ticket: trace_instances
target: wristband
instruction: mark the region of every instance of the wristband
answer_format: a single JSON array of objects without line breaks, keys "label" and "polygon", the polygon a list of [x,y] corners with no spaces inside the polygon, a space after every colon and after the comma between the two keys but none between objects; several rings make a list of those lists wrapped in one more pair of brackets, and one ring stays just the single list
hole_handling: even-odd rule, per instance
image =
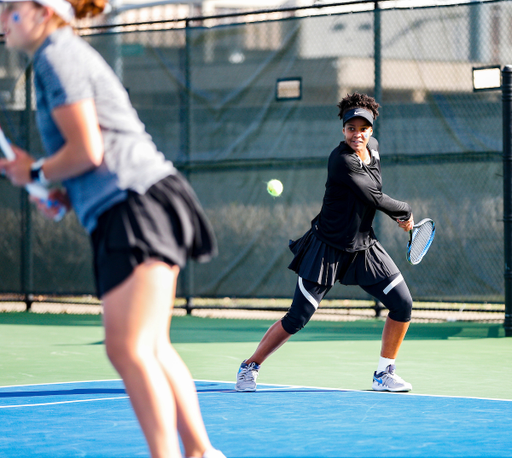
[{"label": "wristband", "polygon": [[45,177],[44,172],[42,167],[46,159],[42,158],[31,164],[30,177],[33,182],[35,182],[39,183],[44,186],[48,186],[51,182]]}]

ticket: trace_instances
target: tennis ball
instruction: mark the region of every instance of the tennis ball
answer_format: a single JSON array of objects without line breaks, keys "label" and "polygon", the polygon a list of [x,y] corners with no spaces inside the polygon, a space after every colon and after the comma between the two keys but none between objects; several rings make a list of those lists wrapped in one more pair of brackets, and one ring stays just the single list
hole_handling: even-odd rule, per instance
[{"label": "tennis ball", "polygon": [[280,196],[283,190],[283,185],[280,180],[275,179],[271,179],[267,184],[267,190],[269,194],[275,197]]}]

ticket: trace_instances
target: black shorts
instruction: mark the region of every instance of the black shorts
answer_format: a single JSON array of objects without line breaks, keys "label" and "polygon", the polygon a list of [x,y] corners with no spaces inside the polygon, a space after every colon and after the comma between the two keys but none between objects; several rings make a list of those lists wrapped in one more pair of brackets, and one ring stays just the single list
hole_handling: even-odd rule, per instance
[{"label": "black shorts", "polygon": [[94,262],[94,269],[97,294],[100,298],[107,292],[121,283],[130,276],[136,266],[148,259],[158,259],[172,265],[184,267],[188,257],[204,263],[217,254],[217,244],[210,224],[194,192],[188,182],[180,173],[168,176],[151,187],[142,195],[129,190],[127,199],[109,209],[99,217],[96,229],[91,234]]},{"label": "black shorts", "polygon": [[295,241],[290,241],[290,249],[295,256],[288,267],[304,279],[326,286],[333,286],[336,280],[345,285],[352,285],[369,286],[380,282],[400,272],[395,263],[381,245],[377,242],[366,250],[354,252],[346,252],[333,247],[319,240],[310,229],[304,236]]}]

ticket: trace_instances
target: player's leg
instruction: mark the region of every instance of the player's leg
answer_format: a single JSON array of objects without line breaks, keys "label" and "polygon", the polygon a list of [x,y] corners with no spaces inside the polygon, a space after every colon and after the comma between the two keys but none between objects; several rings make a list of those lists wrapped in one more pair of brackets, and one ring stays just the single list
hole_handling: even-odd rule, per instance
[{"label": "player's leg", "polygon": [[165,263],[150,260],[138,265],[126,280],[103,296],[104,311],[105,343],[108,357],[122,378],[134,409],[149,446],[152,457],[181,456],[176,425],[176,407],[173,393],[166,376],[157,357],[157,349],[156,340],[162,321],[167,322],[175,278],[178,273],[178,268],[172,268]]},{"label": "player's leg", "polygon": [[169,320],[162,323],[158,345],[157,357],[165,373],[173,391],[177,410],[177,420],[179,433],[184,446],[186,457],[202,457],[206,450],[213,451],[207,434],[202,417],[196,391],[195,385],[189,370],[179,355],[171,344],[169,331],[172,315],[169,313]]},{"label": "player's leg", "polygon": [[408,288],[401,274],[397,274],[375,285],[361,287],[367,292],[380,301],[390,310],[384,327],[382,337],[381,352],[377,370],[374,375],[373,389],[377,390],[396,391],[408,391],[412,389],[412,385],[400,378],[395,372],[395,363],[399,350],[407,332],[411,318],[412,304],[412,298]]},{"label": "player's leg", "polygon": [[[104,296],[105,342],[109,358],[122,377],[153,457],[181,456],[176,428],[178,426],[187,457],[202,457],[206,450],[213,452],[206,432],[200,411],[194,384],[188,369],[170,343],[169,328],[179,268],[159,261],[150,260],[138,266],[127,280]],[[210,456],[224,457],[221,452]]]},{"label": "player's leg", "polygon": [[321,301],[330,288],[298,277],[297,285],[292,303],[289,310],[283,318],[275,323],[269,328],[259,344],[253,355],[242,363],[237,375],[237,383],[235,389],[238,391],[254,391],[256,388],[256,381],[261,364],[273,353],[279,348],[294,334],[301,330],[308,322],[317,309]]},{"label": "player's leg", "polygon": [[386,320],[382,335],[381,357],[393,360],[396,360],[401,345],[409,327],[410,321],[406,322],[397,321],[392,319],[388,316]]},{"label": "player's leg", "polygon": [[244,362],[248,364],[254,363],[259,366],[273,353],[278,349],[290,338],[292,334],[286,331],[283,327],[282,320],[279,320],[272,325],[266,332],[253,355]]},{"label": "player's leg", "polygon": [[174,395],[158,357],[157,337],[161,331],[162,322],[167,323],[176,278],[179,269],[157,261],[150,260],[138,265],[128,279],[103,296],[104,307],[105,343],[108,356],[123,380],[135,412],[148,443],[152,457],[181,456],[176,425],[176,405]]}]

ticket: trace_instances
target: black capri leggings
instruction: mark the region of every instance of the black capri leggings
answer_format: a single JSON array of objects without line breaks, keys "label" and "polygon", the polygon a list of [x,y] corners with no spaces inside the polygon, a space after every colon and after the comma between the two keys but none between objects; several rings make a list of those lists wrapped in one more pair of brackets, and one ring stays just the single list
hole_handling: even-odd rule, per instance
[{"label": "black capri leggings", "polygon": [[388,316],[395,321],[404,322],[409,322],[411,319],[412,307],[413,303],[411,295],[406,283],[401,274],[399,273],[377,284],[368,286],[361,286],[362,289],[380,301],[389,311]]},{"label": "black capri leggings", "polygon": [[[288,311],[282,320],[282,325],[285,331],[290,334],[294,334],[302,329],[308,322],[317,309],[321,301],[332,287],[330,286],[325,286],[303,279],[299,275],[293,301]],[[367,286],[361,286],[361,288],[381,302],[389,311],[388,316],[395,321],[404,322],[410,321],[412,309],[412,298],[409,290],[401,274],[399,273],[376,284]]]}]

